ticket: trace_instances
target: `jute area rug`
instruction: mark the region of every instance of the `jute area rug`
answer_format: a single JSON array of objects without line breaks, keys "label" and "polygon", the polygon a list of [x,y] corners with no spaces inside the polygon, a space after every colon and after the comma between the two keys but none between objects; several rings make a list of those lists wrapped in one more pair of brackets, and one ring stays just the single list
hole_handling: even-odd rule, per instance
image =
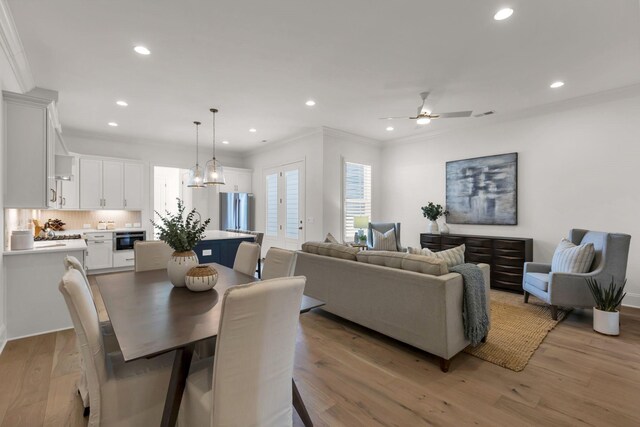
[{"label": "jute area rug", "polygon": [[550,307],[531,296],[528,304],[524,304],[523,295],[499,291],[491,290],[491,327],[487,341],[475,347],[468,346],[464,351],[476,357],[517,372],[522,371],[525,367],[535,351],[547,335],[559,322],[565,318],[569,310],[558,309],[558,321],[552,320]]}]

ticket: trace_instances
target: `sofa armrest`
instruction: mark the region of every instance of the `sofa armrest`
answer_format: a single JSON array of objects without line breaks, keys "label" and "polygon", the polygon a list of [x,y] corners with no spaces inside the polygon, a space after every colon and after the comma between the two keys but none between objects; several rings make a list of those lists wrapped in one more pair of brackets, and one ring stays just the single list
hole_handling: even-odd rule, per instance
[{"label": "sofa armrest", "polygon": [[594,301],[585,278],[594,277],[594,273],[585,273],[583,274],[554,272],[550,274],[549,283],[549,299],[551,304],[573,306],[577,307],[582,306],[588,307],[593,306]]},{"label": "sofa armrest", "polygon": [[528,273],[542,273],[547,274],[551,272],[551,264],[541,263],[530,262],[526,262],[524,265],[524,271],[523,275],[526,275]]}]

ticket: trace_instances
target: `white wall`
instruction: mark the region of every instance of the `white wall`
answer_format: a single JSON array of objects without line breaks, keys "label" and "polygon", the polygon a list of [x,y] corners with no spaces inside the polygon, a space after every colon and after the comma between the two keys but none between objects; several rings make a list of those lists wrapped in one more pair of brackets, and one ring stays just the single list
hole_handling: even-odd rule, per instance
[{"label": "white wall", "polygon": [[383,184],[383,216],[403,223],[403,245],[419,246],[419,232],[425,232],[427,223],[419,208],[429,201],[445,204],[445,162],[453,160],[513,152],[518,152],[518,226],[492,226],[450,225],[452,232],[528,237],[534,238],[534,261],[550,262],[557,243],[573,228],[629,233],[632,237],[628,268],[627,305],[640,306],[640,243],[640,197],[638,173],[640,160],[640,85],[552,106],[537,109],[541,114],[501,121],[481,127],[444,133],[438,136],[409,143],[391,142],[383,150],[385,180]]},{"label": "white wall", "polygon": [[[265,178],[265,170],[278,166],[299,161],[305,161],[305,219],[304,231],[306,240],[319,240],[324,238],[323,231],[322,205],[323,201],[322,131],[319,129],[308,134],[280,142],[273,143],[248,154],[245,160],[245,167],[253,170],[253,177],[252,188],[255,198],[256,230],[265,230],[265,193],[266,189]],[[268,240],[266,238],[262,254],[265,254],[269,246]]]},{"label": "white wall", "polygon": [[372,165],[372,211],[371,220],[379,222],[385,221],[380,208],[380,196],[382,191],[381,168],[381,144],[377,141],[343,132],[325,128],[323,132],[323,180],[324,184],[323,205],[323,236],[330,232],[339,239],[346,241],[352,241],[354,236],[343,236],[343,222],[342,218],[343,210],[343,162],[346,161]]}]

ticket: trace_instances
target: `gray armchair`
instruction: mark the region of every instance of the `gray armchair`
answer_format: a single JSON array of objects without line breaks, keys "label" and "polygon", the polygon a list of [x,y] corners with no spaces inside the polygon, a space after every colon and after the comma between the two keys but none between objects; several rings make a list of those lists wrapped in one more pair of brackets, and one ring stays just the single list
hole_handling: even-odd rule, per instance
[{"label": "gray armchair", "polygon": [[367,245],[369,249],[373,249],[373,235],[372,230],[374,229],[382,233],[384,233],[392,229],[396,230],[395,231],[397,251],[405,253],[406,249],[402,247],[401,242],[400,233],[401,227],[401,223],[369,223],[367,234]]},{"label": "gray armchair", "polygon": [[572,229],[569,234],[569,240],[575,244],[593,243],[595,248],[595,257],[589,272],[584,274],[561,273],[551,272],[551,264],[535,263],[531,262],[525,263],[523,278],[524,302],[528,303],[529,293],[551,305],[553,319],[557,321],[557,306],[580,307],[593,307],[594,301],[585,279],[590,277],[606,284],[613,278],[618,284],[625,280],[630,240],[631,236],[626,234],[591,231],[580,229]]}]

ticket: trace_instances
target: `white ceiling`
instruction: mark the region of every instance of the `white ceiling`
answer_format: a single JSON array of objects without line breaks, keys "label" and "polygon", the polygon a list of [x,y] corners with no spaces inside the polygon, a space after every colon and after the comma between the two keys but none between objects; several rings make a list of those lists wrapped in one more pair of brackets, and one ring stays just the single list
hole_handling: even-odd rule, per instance
[{"label": "white ceiling", "polygon": [[[472,109],[475,113],[493,109],[502,114],[640,82],[640,13],[638,0],[489,0],[483,1],[461,0],[324,0],[214,1],[202,0],[8,0],[38,86],[59,91],[59,109],[63,129],[172,143],[194,144],[193,119],[204,122],[200,141],[210,142],[211,122],[209,106],[221,109],[217,119],[218,140],[227,139],[232,143],[223,149],[243,151],[257,147],[263,139],[275,141],[323,125],[381,140],[437,131],[482,118],[439,120],[417,130],[413,121],[394,121],[395,132],[384,131],[389,123],[377,118],[414,114],[422,90],[433,90],[431,106],[436,112]],[[516,11],[509,20],[496,22],[492,15],[506,4]],[[131,50],[135,44],[144,44],[153,54],[144,58]],[[550,82],[563,79],[567,84],[559,90],[548,89]],[[126,99],[130,106],[124,109],[114,104],[117,99]],[[318,102],[313,109],[303,104],[310,97]],[[116,128],[107,127],[109,120],[121,124]],[[247,132],[253,126],[258,132]]]}]

